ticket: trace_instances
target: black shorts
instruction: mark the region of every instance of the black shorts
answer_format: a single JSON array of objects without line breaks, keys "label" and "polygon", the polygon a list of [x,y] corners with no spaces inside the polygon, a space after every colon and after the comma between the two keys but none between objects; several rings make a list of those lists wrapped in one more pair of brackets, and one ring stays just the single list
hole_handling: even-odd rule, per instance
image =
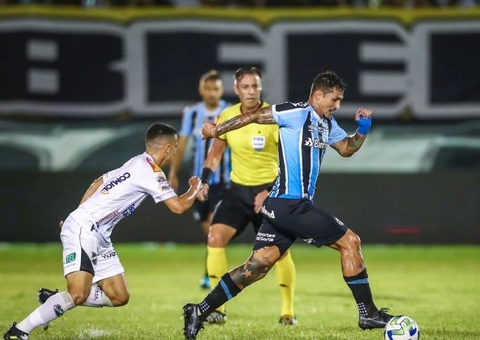
[{"label": "black shorts", "polygon": [[257,234],[253,249],[255,250],[267,246],[275,245],[279,247],[281,255],[292,245],[296,238],[300,238],[307,243],[319,247],[333,243],[342,237],[347,232],[347,226],[337,218],[331,215],[322,209],[314,205],[313,202],[307,199],[297,199],[267,198],[262,208],[262,213],[264,217],[264,221]]},{"label": "black shorts", "polygon": [[210,213],[214,212],[216,206],[220,200],[220,196],[222,189],[226,184],[214,184],[210,186],[209,185],[208,198],[206,201],[202,201],[196,200],[194,206],[193,215],[196,222],[201,222],[208,221]]},{"label": "black shorts", "polygon": [[271,186],[271,183],[259,186],[243,186],[232,182],[231,184],[227,185],[222,192],[220,201],[215,210],[212,222],[212,224],[220,223],[230,226],[236,230],[235,236],[241,234],[249,223],[252,223],[254,229],[256,234],[262,223],[262,214],[254,212],[254,201],[257,194]]}]

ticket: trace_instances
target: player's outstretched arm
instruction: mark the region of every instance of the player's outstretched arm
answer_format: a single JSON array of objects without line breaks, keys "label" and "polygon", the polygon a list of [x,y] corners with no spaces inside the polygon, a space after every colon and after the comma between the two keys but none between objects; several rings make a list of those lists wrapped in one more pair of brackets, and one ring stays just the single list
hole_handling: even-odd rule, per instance
[{"label": "player's outstretched arm", "polygon": [[194,176],[189,179],[189,189],[182,195],[173,197],[164,201],[165,205],[175,214],[181,214],[188,210],[192,205],[196,198],[197,193],[198,193],[202,186],[200,178],[196,176]]},{"label": "player's outstretched arm", "polygon": [[356,111],[355,118],[358,124],[358,127],[355,133],[347,137],[343,140],[332,144],[332,146],[341,156],[346,157],[350,157],[360,149],[364,142],[370,129],[371,125],[371,121],[372,111],[369,109],[361,108]]},{"label": "player's outstretched arm", "polygon": [[251,112],[247,112],[234,117],[220,124],[216,125],[209,123],[205,123],[202,127],[202,138],[211,138],[220,136],[227,132],[238,129],[242,127],[251,123],[268,124],[274,124],[276,123],[273,117],[271,107],[264,107]]}]

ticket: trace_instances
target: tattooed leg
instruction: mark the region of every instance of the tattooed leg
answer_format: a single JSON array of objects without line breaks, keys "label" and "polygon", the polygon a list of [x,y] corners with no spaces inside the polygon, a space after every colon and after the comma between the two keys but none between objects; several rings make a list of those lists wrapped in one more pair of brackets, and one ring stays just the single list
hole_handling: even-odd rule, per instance
[{"label": "tattooed leg", "polygon": [[265,247],[253,251],[249,258],[245,263],[230,271],[230,276],[237,286],[242,289],[266,276],[268,272],[280,258],[280,254],[279,249],[275,246],[270,247]]}]

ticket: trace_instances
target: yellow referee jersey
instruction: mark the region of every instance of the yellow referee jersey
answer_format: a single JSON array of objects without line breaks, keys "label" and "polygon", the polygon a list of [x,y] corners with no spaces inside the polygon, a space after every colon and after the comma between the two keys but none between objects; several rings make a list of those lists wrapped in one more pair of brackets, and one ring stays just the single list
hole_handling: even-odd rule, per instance
[{"label": "yellow referee jersey", "polygon": [[[231,158],[232,164],[231,181],[238,184],[246,186],[256,186],[270,183],[274,181],[278,174],[278,157],[277,150],[279,129],[277,124],[262,124],[252,123],[239,129],[228,132],[219,137],[227,142],[231,150]],[[224,110],[218,118],[218,123],[222,122],[241,114],[241,104],[239,103]],[[261,107],[269,106],[265,101]]]}]

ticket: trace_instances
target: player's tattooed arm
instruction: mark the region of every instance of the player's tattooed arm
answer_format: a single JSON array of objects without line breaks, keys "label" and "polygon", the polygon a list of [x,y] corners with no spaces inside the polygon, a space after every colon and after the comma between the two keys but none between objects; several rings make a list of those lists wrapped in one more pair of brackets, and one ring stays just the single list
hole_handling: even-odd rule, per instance
[{"label": "player's tattooed arm", "polygon": [[238,129],[242,127],[251,123],[268,124],[274,124],[276,123],[273,117],[271,107],[266,107],[251,112],[247,112],[240,115],[234,117],[222,123],[215,126],[208,124],[204,124],[204,127],[202,129],[202,134],[206,137],[217,137],[227,132]]},{"label": "player's tattooed arm", "polygon": [[356,133],[347,137],[347,149],[351,152],[353,153],[359,150],[366,138],[366,135],[363,135],[357,132]]},{"label": "player's tattooed arm", "polygon": [[342,140],[331,145],[342,157],[350,157],[360,149],[364,142],[366,138],[366,136],[356,132],[356,133],[346,137]]},{"label": "player's tattooed arm", "polygon": [[240,115],[234,117],[216,126],[216,136],[219,136],[229,131],[237,129],[254,122],[261,124],[274,124],[275,122],[272,115],[271,107],[267,107],[251,112],[247,112]]}]

